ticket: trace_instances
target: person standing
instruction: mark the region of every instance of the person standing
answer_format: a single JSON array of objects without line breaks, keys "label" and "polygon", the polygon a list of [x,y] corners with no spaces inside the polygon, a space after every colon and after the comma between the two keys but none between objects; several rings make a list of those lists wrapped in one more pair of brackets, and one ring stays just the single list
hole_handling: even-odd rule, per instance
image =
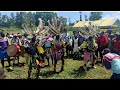
[{"label": "person standing", "polygon": [[73,59],[76,59],[78,52],[79,52],[78,47],[78,37],[75,35],[72,43],[73,53],[74,54]]},{"label": "person standing", "polygon": [[69,57],[69,53],[70,41],[70,35],[66,32],[62,37],[61,39],[65,42],[66,48],[66,53],[67,59]]},{"label": "person standing", "polygon": [[108,38],[104,33],[103,31],[100,35],[101,36],[96,39],[96,43],[98,44],[98,49],[100,54],[101,62],[102,64],[102,57],[103,59],[102,52],[103,50],[108,47]]},{"label": "person standing", "polygon": [[2,66],[3,69],[4,67],[4,58],[7,58],[9,66],[10,67],[11,66],[10,62],[10,58],[7,53],[7,49],[8,45],[9,45],[8,40],[9,39],[5,38],[5,35],[2,31],[0,41],[0,58]]},{"label": "person standing", "polygon": [[[15,59],[17,58],[18,60],[18,66],[19,64],[19,59],[20,47],[22,44],[18,36],[18,34],[13,34],[13,37],[11,41],[11,44],[15,44],[17,48],[17,52],[18,51],[16,55],[15,54]],[[13,65],[15,65],[15,60],[13,62]]]},{"label": "person standing", "polygon": [[117,38],[113,39],[113,51],[112,52],[117,54],[120,55],[120,35],[117,35]]}]

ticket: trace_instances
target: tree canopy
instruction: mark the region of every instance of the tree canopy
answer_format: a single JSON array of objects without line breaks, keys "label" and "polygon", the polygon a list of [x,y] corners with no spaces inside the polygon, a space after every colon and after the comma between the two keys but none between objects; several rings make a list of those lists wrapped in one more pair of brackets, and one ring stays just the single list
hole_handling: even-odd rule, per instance
[{"label": "tree canopy", "polygon": [[92,21],[98,20],[102,18],[103,13],[101,12],[91,12],[90,15],[89,20]]},{"label": "tree canopy", "polygon": [[[30,23],[34,26],[38,26],[39,23],[38,18],[40,18],[45,21],[46,26],[48,24],[47,21],[52,19],[54,17],[58,17],[57,14],[58,13],[52,12],[35,12],[37,13],[33,12],[35,13],[31,12],[17,12],[16,15],[14,13],[10,13],[12,14],[8,16],[9,15],[2,15],[2,13],[0,13],[0,27],[15,27],[22,28],[22,24],[25,23],[27,23],[25,24],[32,22]],[[65,26],[67,22],[67,18],[61,17],[60,18],[62,21]]]}]

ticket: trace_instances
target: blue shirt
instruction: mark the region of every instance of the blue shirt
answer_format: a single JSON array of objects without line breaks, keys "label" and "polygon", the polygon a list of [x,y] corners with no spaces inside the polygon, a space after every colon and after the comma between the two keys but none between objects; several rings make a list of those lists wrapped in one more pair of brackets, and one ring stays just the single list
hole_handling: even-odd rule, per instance
[{"label": "blue shirt", "polygon": [[112,72],[118,74],[120,74],[120,59],[115,59],[113,60],[112,60],[111,64]]},{"label": "blue shirt", "polygon": [[68,34],[64,34],[61,38],[62,40],[68,43],[70,42],[70,35]]},{"label": "blue shirt", "polygon": [[51,45],[51,42],[45,42],[45,48],[49,47],[50,49]]},{"label": "blue shirt", "polygon": [[0,51],[2,51],[6,49],[8,45],[8,41],[5,37],[5,39],[0,39],[0,46],[3,48],[0,48]]}]

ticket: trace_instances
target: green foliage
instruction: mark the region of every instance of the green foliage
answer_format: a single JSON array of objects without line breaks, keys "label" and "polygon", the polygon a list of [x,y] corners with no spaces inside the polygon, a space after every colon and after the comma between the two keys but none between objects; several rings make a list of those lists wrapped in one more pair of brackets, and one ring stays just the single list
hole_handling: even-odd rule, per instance
[{"label": "green foliage", "polygon": [[87,15],[83,15],[85,16],[85,21],[88,21]]},{"label": "green foliage", "polygon": [[101,12],[91,12],[90,15],[89,20],[92,21],[98,20],[102,18],[102,14],[104,13]]},{"label": "green foliage", "polygon": [[[35,12],[37,13],[29,12],[17,12],[15,16],[14,13],[10,13],[12,14],[10,16],[4,15],[3,16],[0,12],[0,26],[1,28],[6,27],[6,28],[11,27],[16,27],[22,29],[22,24],[25,24],[23,23],[31,25],[30,24],[31,22],[32,27],[34,27],[38,26],[39,23],[38,18],[40,18],[45,21],[46,26],[48,24],[47,21],[52,19],[54,17],[58,17],[57,14],[58,13],[52,12]],[[63,23],[65,27],[66,26],[67,20],[66,18],[62,17],[60,17],[60,19]]]},{"label": "green foliage", "polygon": [[45,21],[46,26],[47,25],[47,21],[52,19],[53,17],[57,17],[57,14],[53,12],[36,12],[35,16],[36,24],[35,22],[36,26],[39,24],[38,18],[40,18]]},{"label": "green foliage", "polygon": [[15,27],[11,27],[7,28],[2,28],[6,30],[3,32],[7,33],[11,33],[9,34],[16,33],[21,33],[22,35],[21,29],[22,31],[22,29]]}]

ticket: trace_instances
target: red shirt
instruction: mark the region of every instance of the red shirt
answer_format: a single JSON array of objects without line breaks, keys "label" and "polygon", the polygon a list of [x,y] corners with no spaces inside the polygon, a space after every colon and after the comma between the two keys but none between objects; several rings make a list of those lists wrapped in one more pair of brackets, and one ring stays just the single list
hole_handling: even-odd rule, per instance
[{"label": "red shirt", "polygon": [[120,51],[120,40],[116,40],[118,39],[114,40],[114,49]]},{"label": "red shirt", "polygon": [[99,41],[100,46],[106,46],[108,43],[108,37],[107,36],[103,34],[102,37],[98,37],[96,40],[97,45],[98,43]]}]

